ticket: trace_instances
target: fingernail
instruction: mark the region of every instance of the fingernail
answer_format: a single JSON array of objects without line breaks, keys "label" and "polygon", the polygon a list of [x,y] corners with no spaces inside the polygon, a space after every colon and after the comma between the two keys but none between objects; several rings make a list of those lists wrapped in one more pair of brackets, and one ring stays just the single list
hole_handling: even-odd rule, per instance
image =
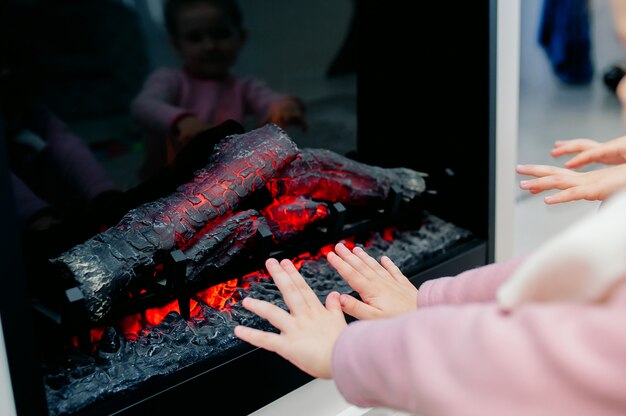
[{"label": "fingernail", "polygon": [[342,251],[349,251],[347,247],[342,243],[338,243],[335,251],[339,252]]},{"label": "fingernail", "polygon": [[529,188],[529,184],[528,181],[520,181],[520,188],[525,190]]}]

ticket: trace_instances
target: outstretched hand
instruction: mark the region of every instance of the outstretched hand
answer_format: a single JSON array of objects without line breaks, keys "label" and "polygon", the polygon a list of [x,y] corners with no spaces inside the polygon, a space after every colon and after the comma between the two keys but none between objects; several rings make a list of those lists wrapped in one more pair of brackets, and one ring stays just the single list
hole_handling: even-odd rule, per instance
[{"label": "outstretched hand", "polygon": [[534,179],[520,181],[520,188],[536,194],[549,190],[557,189],[561,191],[543,198],[546,204],[556,204],[576,200],[603,201],[617,191],[626,187],[626,163],[616,166],[585,172],[579,172],[568,169],[547,165],[518,165],[516,169],[517,173],[524,175],[534,176]]},{"label": "outstretched hand", "polygon": [[349,295],[332,292],[328,295],[324,306],[290,260],[277,261],[271,258],[266,261],[266,268],[280,291],[288,308],[288,312],[269,302],[248,297],[243,299],[242,304],[244,308],[269,321],[280,333],[268,332],[240,325],[234,329],[235,336],[255,346],[275,352],[312,376],[322,378],[332,378],[331,365],[332,353],[336,340],[347,325],[344,312],[358,319],[367,319],[391,317],[416,309],[418,290],[388,257],[383,256],[380,263],[370,256],[359,246],[350,251],[342,242],[335,245],[335,251],[326,255],[329,262],[361,297],[362,301]]},{"label": "outstretched hand", "polygon": [[187,115],[178,120],[172,128],[169,136],[166,142],[166,159],[168,165],[173,163],[177,156],[189,143],[193,139],[201,133],[207,131],[211,126],[201,120],[195,116],[191,115]]},{"label": "outstretched hand", "polygon": [[291,97],[289,97],[279,101],[271,106],[267,119],[261,124],[272,123],[284,128],[288,126],[295,125],[300,126],[305,132],[307,129],[307,124],[303,105],[299,100]]},{"label": "outstretched hand", "polygon": [[384,255],[379,263],[358,246],[351,251],[342,243],[338,243],[335,247],[335,252],[328,253],[327,258],[329,262],[360,296],[362,300],[358,300],[352,296],[345,294],[340,295],[341,306],[344,312],[358,319],[370,319],[390,317],[417,309],[417,298],[418,290],[389,258]]},{"label": "outstretched hand", "polygon": [[565,167],[572,169],[582,167],[592,163],[600,163],[610,165],[616,165],[626,162],[626,136],[622,136],[604,143],[590,139],[582,138],[577,139],[556,141],[554,147],[551,151],[551,156],[556,157],[576,153],[578,153],[565,163]]},{"label": "outstretched hand", "polygon": [[247,297],[242,300],[243,307],[267,320],[281,332],[277,334],[239,325],[234,330],[235,336],[255,346],[277,353],[302,370],[315,377],[328,379],[332,378],[331,367],[331,360],[334,344],[347,324],[339,302],[339,294],[331,291],[326,300],[326,307],[322,304],[290,260],[283,260],[279,263],[276,259],[267,259],[266,264],[267,269],[281,293],[288,308],[288,312],[268,302]]},{"label": "outstretched hand", "polygon": [[198,118],[197,116],[189,115],[179,119],[174,128],[174,136],[173,145],[176,152],[180,151],[191,140],[199,134],[209,129],[211,126]]}]

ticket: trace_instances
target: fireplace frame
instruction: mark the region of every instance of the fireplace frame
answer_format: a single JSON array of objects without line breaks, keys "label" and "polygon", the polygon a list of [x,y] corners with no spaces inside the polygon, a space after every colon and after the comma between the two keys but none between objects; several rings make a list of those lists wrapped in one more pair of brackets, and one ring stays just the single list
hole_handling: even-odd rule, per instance
[{"label": "fireplace frame", "polygon": [[[424,17],[445,16],[440,32],[431,33],[431,26],[420,28],[415,16],[401,15],[402,2],[393,2],[388,11],[380,10],[373,0],[359,0],[358,16],[359,50],[358,100],[358,155],[366,162],[390,166],[399,163],[418,170],[430,171],[436,161],[432,154],[438,154],[444,161],[432,178],[442,198],[435,198],[430,211],[474,232],[477,238],[453,250],[410,279],[417,286],[427,280],[489,263],[494,260],[495,244],[495,48],[497,0],[486,0],[480,4],[460,5],[458,13],[451,17],[445,5],[429,4],[422,7]],[[183,399],[186,411],[207,411],[207,392],[224,403],[231,403],[232,415],[246,415],[312,380],[313,379],[276,355],[257,348],[247,347],[238,352],[236,357],[228,362],[199,364],[168,377],[143,386],[130,397],[117,398],[95,408],[85,410],[77,415],[113,415],[156,414],[171,402]],[[18,415],[44,415],[48,414],[43,387],[37,364],[33,319],[19,247],[19,233],[12,204],[6,149],[0,145],[0,192],[9,203],[0,204],[0,214],[5,220],[0,256],[3,265],[4,287],[0,294],[0,314],[15,409]],[[447,136],[417,143],[423,150],[414,155],[406,151],[408,136],[425,136],[415,122],[414,110],[375,103],[403,103],[407,93],[427,100],[434,110],[425,121],[444,127],[457,110],[460,128]],[[426,71],[419,84],[412,69],[390,74],[389,67],[403,68],[403,58],[389,55],[384,44],[404,37],[400,42],[409,49],[415,46],[410,39],[430,39],[433,44],[423,49],[440,63]],[[443,40],[456,38],[460,48],[470,37],[478,57],[471,67],[459,67],[456,56],[435,49],[449,46]],[[457,81],[462,84],[473,77],[475,82],[462,91],[464,108],[458,109],[459,94]],[[454,146],[467,160],[446,155]],[[385,27],[383,33],[378,32],[381,21],[392,21],[394,27]],[[0,139],[4,144],[3,125],[0,119]],[[379,55],[371,55],[374,48]],[[472,103],[467,97],[476,98]]]}]

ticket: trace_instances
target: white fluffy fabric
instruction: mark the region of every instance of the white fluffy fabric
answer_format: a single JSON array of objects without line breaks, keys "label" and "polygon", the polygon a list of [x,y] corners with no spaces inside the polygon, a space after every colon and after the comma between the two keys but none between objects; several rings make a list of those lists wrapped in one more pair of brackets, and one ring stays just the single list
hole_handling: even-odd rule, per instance
[{"label": "white fluffy fabric", "polygon": [[603,203],[597,212],[587,216],[546,242],[533,252],[507,282],[500,287],[497,294],[497,300],[504,309],[511,309],[522,304],[533,302],[573,301],[578,302],[599,302],[605,299],[616,284],[626,277],[626,190],[617,193]]}]

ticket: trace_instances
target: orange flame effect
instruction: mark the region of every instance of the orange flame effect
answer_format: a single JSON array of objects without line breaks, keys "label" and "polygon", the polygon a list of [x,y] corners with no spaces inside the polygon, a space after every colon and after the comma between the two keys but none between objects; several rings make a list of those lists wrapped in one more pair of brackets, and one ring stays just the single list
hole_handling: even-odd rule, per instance
[{"label": "orange flame effect", "polygon": [[[218,311],[228,311],[232,305],[242,300],[237,289],[247,290],[252,282],[258,282],[264,279],[269,279],[269,276],[265,270],[259,270],[238,278],[234,278],[225,282],[213,286],[196,293],[190,301],[191,316],[196,317],[202,309],[198,307],[200,300]],[[145,328],[159,325],[169,312],[174,311],[180,313],[180,309],[177,300],[173,300],[165,305],[148,309],[141,313],[137,313],[121,319],[118,325],[120,331],[128,340],[135,340]],[[334,244],[329,244],[320,248],[316,256],[306,252],[301,254],[292,260],[298,270],[308,261],[315,261],[334,250]],[[293,226],[303,227],[307,223],[325,216],[327,212],[320,211],[312,217],[300,218],[285,216]],[[91,329],[91,342],[95,348],[103,333],[104,327]],[[385,240],[392,241],[395,228],[389,227],[383,231],[382,235]],[[355,245],[354,238],[348,238],[341,241],[351,250]],[[180,246],[187,246],[193,238],[185,242],[182,236],[177,236],[177,241]],[[155,276],[162,271],[162,265],[155,268]],[[77,337],[70,339],[74,345],[78,346]]]}]

